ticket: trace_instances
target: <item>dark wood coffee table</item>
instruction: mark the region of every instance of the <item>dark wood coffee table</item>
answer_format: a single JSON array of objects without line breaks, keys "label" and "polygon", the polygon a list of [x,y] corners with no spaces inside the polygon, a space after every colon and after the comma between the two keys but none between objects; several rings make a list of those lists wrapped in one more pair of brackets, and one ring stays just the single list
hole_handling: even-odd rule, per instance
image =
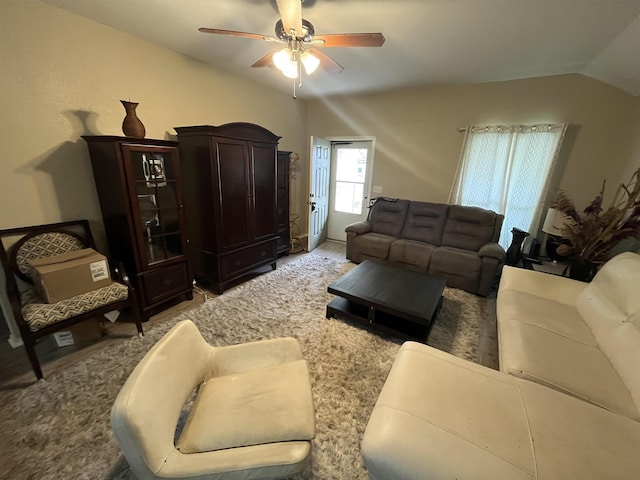
[{"label": "dark wood coffee table", "polygon": [[437,313],[442,305],[443,293],[446,283],[445,279],[366,260],[327,287],[328,292],[339,296],[327,305],[326,317],[345,318],[365,325],[373,329],[403,339],[412,339],[425,342]]}]

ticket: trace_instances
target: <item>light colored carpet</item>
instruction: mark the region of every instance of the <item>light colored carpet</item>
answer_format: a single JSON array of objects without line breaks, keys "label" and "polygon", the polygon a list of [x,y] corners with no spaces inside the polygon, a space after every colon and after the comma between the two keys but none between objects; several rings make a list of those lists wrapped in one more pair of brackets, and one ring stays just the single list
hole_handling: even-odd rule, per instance
[{"label": "light colored carpet", "polygon": [[[310,367],[317,421],[317,435],[314,441],[311,467],[299,479],[366,479],[366,473],[361,461],[359,446],[366,423],[401,342],[374,334],[361,327],[339,320],[325,318],[326,304],[334,297],[325,292],[327,285],[355,266],[339,255],[319,249],[303,255],[272,272],[259,276],[172,319],[148,329],[143,339],[133,338],[116,345],[24,389],[0,392],[0,477],[9,479],[134,479],[109,428],[109,412],[115,396],[131,371],[146,352],[178,319],[191,318],[208,341],[215,346],[283,336],[293,336],[299,340]],[[443,307],[431,332],[429,344],[475,362],[477,350],[479,323],[489,320],[494,310],[494,302],[458,290],[446,289]]]}]

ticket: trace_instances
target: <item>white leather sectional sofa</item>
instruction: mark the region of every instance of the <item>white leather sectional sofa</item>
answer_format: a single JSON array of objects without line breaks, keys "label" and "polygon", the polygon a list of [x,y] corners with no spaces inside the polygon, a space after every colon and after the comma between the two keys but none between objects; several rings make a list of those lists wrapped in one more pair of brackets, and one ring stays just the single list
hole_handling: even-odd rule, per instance
[{"label": "white leather sectional sofa", "polygon": [[631,480],[640,478],[640,254],[623,253],[610,260],[589,284],[529,270],[504,267],[497,299],[500,371],[496,371],[414,342],[406,342],[400,350],[370,418],[362,443],[362,454],[371,479],[516,479],[539,480],[556,479]]}]

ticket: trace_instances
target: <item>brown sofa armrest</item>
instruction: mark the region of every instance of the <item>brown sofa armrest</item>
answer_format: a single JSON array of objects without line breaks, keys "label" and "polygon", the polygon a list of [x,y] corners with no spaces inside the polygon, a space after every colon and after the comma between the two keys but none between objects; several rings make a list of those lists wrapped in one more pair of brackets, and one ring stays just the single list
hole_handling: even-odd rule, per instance
[{"label": "brown sofa armrest", "polygon": [[358,235],[364,234],[372,231],[372,227],[371,222],[365,221],[363,222],[359,222],[353,223],[349,225],[345,228],[345,232],[349,233],[350,232],[354,233]]},{"label": "brown sofa armrest", "polygon": [[482,257],[490,257],[495,258],[501,262],[505,260],[506,254],[503,248],[497,243],[487,243],[481,247],[478,253]]}]

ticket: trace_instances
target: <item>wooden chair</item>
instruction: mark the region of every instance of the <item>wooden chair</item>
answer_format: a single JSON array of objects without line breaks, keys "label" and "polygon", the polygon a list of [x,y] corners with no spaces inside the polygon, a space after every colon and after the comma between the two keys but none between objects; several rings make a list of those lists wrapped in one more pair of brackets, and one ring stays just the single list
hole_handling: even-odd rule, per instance
[{"label": "wooden chair", "polygon": [[28,356],[37,379],[44,378],[35,350],[36,342],[52,333],[66,329],[75,324],[90,318],[99,317],[108,312],[130,308],[139,334],[143,334],[141,319],[136,293],[127,276],[122,265],[111,265],[111,276],[114,281],[111,285],[52,304],[47,303],[34,291],[29,260],[60,254],[87,248],[96,248],[87,220],[81,220],[43,225],[0,230],[0,258],[5,275],[5,285],[8,298]]}]

